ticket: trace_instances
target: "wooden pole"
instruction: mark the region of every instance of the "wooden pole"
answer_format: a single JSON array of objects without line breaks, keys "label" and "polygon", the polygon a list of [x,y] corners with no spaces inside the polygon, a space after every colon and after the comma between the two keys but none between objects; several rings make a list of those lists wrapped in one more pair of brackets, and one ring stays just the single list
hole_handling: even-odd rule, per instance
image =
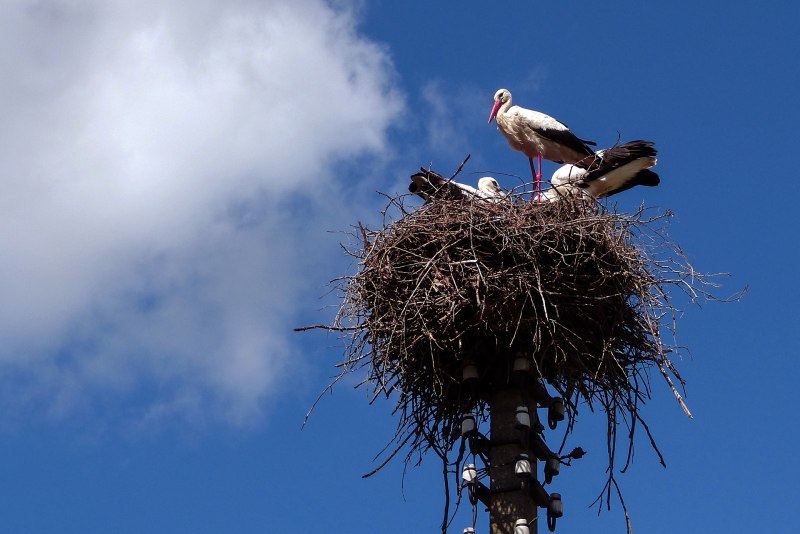
[{"label": "wooden pole", "polygon": [[508,386],[502,389],[496,389],[492,394],[489,405],[490,421],[490,432],[492,445],[490,455],[490,487],[491,491],[490,512],[490,534],[513,534],[516,520],[525,518],[528,522],[530,534],[537,534],[537,507],[529,492],[522,489],[521,479],[515,475],[515,463],[519,454],[524,453],[529,455],[534,479],[536,475],[536,459],[520,441],[520,434],[516,426],[516,407],[527,404],[529,412],[533,415],[536,409],[535,401],[524,402],[519,389]]}]

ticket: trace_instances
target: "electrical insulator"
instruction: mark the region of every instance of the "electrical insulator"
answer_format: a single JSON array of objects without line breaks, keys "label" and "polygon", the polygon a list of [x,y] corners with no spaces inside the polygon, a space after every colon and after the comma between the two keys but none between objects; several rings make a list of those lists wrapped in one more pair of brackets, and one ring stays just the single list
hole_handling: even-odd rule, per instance
[{"label": "electrical insulator", "polygon": [[462,413],[461,424],[461,436],[468,436],[476,431],[476,422],[475,418],[473,414],[469,412]]},{"label": "electrical insulator", "polygon": [[528,520],[524,519],[518,519],[515,523],[514,530],[514,534],[531,534],[528,526]]},{"label": "electrical insulator", "polygon": [[566,410],[563,399],[557,397],[553,398],[548,409],[548,425],[551,430],[556,428],[558,422],[564,420]]},{"label": "electrical insulator", "polygon": [[530,416],[529,412],[528,407],[523,405],[516,408],[516,420],[515,427],[519,430],[529,430],[531,425]]},{"label": "electrical insulator", "polygon": [[462,471],[462,478],[464,482],[461,486],[468,488],[469,500],[474,507],[480,501],[488,507],[490,504],[490,497],[491,493],[488,487],[479,481],[477,471],[474,464],[466,464]]},{"label": "electrical insulator", "polygon": [[516,456],[515,469],[515,475],[520,478],[527,479],[533,478],[532,467],[528,454],[523,453]]},{"label": "electrical insulator", "polygon": [[531,360],[523,355],[524,354],[518,352],[513,362],[513,375],[515,383],[527,394],[528,389],[531,376]]},{"label": "electrical insulator", "polygon": [[462,478],[466,484],[474,484],[477,480],[477,472],[475,464],[466,464],[462,470]]},{"label": "electrical insulator", "polygon": [[513,365],[513,370],[515,373],[526,374],[530,374],[531,368],[531,360],[520,353],[518,353],[514,360]]},{"label": "electrical insulator", "polygon": [[463,364],[462,371],[462,382],[467,383],[467,382],[476,381],[479,377],[477,368],[473,362],[469,361]]},{"label": "electrical insulator", "polygon": [[475,529],[471,527],[468,527],[463,530],[463,534],[475,534]]},{"label": "electrical insulator", "polygon": [[556,520],[563,516],[563,505],[560,493],[552,493],[550,496],[550,501],[547,510],[547,523],[549,531],[553,532],[556,527]]},{"label": "electrical insulator", "polygon": [[552,514],[554,517],[559,518],[563,516],[563,505],[560,493],[550,493],[550,503],[548,507],[548,514]]},{"label": "electrical insulator", "polygon": [[559,474],[560,467],[560,463],[559,458],[551,457],[546,460],[544,468],[545,483],[551,483],[553,477]]}]

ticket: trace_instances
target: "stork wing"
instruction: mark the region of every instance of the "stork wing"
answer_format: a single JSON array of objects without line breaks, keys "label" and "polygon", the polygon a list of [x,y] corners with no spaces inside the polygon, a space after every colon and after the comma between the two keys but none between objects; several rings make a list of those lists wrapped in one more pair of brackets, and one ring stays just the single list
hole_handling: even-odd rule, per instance
[{"label": "stork wing", "polygon": [[[586,174],[581,178],[586,182],[590,182],[607,174],[638,159],[645,158],[655,158],[657,151],[653,146],[654,142],[639,140],[635,140],[603,150],[585,158],[575,164],[587,170]],[[652,185],[650,183],[634,184],[634,185]]]},{"label": "stork wing", "polygon": [[421,168],[421,172],[415,174],[411,176],[412,183],[409,186],[409,191],[423,198],[426,202],[430,202],[433,198],[448,199],[460,199],[486,196],[476,189],[470,186],[447,179],[433,171]]},{"label": "stork wing", "polygon": [[528,126],[533,131],[541,137],[568,148],[580,154],[585,154],[588,158],[595,154],[589,146],[596,146],[596,142],[583,140],[574,135],[566,126],[562,129],[550,128],[537,128]]},{"label": "stork wing", "polygon": [[620,187],[609,192],[605,195],[609,197],[632,188],[638,185],[653,187],[658,185],[660,181],[658,174],[648,169],[645,169],[640,171],[630,180]]}]

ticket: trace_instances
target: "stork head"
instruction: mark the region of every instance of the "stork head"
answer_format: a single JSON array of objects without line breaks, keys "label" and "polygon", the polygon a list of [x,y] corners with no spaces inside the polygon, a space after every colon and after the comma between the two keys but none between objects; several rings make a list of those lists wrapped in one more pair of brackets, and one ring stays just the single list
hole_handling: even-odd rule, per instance
[{"label": "stork head", "polygon": [[501,106],[508,102],[510,103],[511,99],[511,93],[507,89],[501,88],[495,93],[494,98],[494,102],[493,106],[488,122],[489,124],[495,118]]},{"label": "stork head", "polygon": [[478,184],[478,189],[485,194],[490,197],[495,197],[499,199],[505,197],[505,191],[501,187],[495,178],[486,176],[479,179]]}]

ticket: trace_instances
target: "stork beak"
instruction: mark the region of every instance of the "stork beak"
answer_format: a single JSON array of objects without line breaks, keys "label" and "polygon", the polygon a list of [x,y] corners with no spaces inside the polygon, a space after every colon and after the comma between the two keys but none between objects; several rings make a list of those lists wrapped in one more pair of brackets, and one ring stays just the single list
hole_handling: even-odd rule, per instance
[{"label": "stork beak", "polygon": [[494,103],[488,122],[489,123],[493,122],[492,121],[496,116],[500,106],[501,106],[501,101],[499,100],[495,100]]}]

